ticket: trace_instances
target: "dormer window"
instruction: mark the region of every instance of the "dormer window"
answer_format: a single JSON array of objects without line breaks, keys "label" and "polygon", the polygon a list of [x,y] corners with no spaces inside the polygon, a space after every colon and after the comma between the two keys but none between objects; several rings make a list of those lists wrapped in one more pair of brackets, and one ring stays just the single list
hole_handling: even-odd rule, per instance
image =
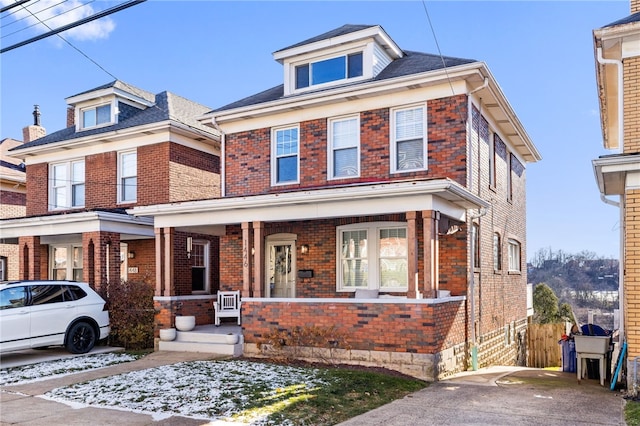
[{"label": "dormer window", "polygon": [[112,123],[111,104],[106,104],[100,106],[82,109],[82,128],[85,129],[99,126]]},{"label": "dormer window", "polygon": [[359,77],[363,76],[363,52],[357,52],[350,54],[331,58],[299,65],[295,67],[296,89],[300,89],[320,84]]}]

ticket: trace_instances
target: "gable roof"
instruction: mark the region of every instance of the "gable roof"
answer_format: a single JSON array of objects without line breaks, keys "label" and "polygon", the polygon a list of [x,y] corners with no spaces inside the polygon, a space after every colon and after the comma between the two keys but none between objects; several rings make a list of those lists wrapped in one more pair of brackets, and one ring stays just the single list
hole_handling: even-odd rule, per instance
[{"label": "gable roof", "polygon": [[[370,82],[386,80],[409,75],[439,70],[456,66],[478,62],[477,60],[444,56],[442,57],[438,55],[412,51],[404,51],[405,55],[401,58],[393,61],[379,74],[374,78],[354,83],[346,83],[340,87],[343,87],[351,85],[356,86],[365,84]],[[250,96],[226,105],[210,112],[216,112],[268,102],[284,98],[284,83],[264,91]],[[333,89],[334,87],[328,89],[321,89],[305,92],[304,95],[311,93]],[[292,95],[287,98],[293,98],[297,95]],[[356,31],[363,28],[358,28],[351,31]]]},{"label": "gable roof", "polygon": [[34,140],[11,150],[16,151],[24,149],[87,137],[150,124],[171,121],[180,123],[201,132],[206,132],[213,137],[218,135],[210,128],[194,118],[208,112],[210,108],[169,92],[165,91],[154,95],[119,81],[115,81],[99,87],[80,93],[75,96],[111,87],[120,88],[150,101],[154,105],[133,114],[129,117],[112,125],[85,130],[76,131],[75,126],[68,127]]}]

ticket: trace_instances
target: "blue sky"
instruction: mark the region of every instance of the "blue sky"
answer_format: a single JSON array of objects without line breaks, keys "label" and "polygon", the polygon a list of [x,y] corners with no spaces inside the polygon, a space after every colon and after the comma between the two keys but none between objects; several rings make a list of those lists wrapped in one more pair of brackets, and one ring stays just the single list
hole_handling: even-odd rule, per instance
[{"label": "blue sky", "polygon": [[[594,158],[614,152],[604,150],[599,122],[592,31],[630,14],[628,0],[588,1],[341,1],[148,1],[63,34],[73,48],[55,36],[3,53],[0,58],[0,138],[22,139],[22,127],[32,123],[33,104],[40,105],[42,124],[49,133],[66,127],[66,97],[117,79],[155,93],[166,90],[215,108],[282,83],[283,69],[271,56],[279,49],[346,24],[379,24],[404,49],[485,61],[544,159],[527,167],[527,258],[531,258],[540,249],[578,253],[585,250],[602,256],[619,258],[619,210],[600,201],[591,163]],[[4,13],[0,22],[0,42],[3,48],[43,32],[40,25],[29,27],[28,18],[12,23],[20,15]],[[100,11],[121,2],[98,1],[91,6]],[[41,0],[39,5],[60,3],[52,0]],[[59,19],[83,12],[81,7]],[[58,15],[61,5],[49,10]],[[52,27],[63,23],[48,21]],[[15,0],[0,0],[4,5]]]}]

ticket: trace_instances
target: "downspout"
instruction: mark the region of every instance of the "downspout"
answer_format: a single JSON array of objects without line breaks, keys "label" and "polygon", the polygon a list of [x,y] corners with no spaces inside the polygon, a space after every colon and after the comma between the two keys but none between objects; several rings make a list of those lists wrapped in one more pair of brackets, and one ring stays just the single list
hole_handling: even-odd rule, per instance
[{"label": "downspout", "polygon": [[[475,243],[475,238],[471,237],[470,263],[469,261],[470,269],[470,312],[471,334],[471,347],[472,369],[477,372],[478,365],[475,324],[475,281],[474,277],[475,273],[474,263]],[[470,223],[473,227],[472,219],[481,217],[486,214],[486,209],[480,209],[478,213],[467,213],[471,220]],[[485,77],[482,85],[470,91],[468,95],[469,97],[474,93],[479,91],[487,87],[489,82],[488,77]],[[480,153],[480,137],[479,126],[477,130],[478,136],[478,153]],[[469,153],[468,157],[471,161],[472,156],[471,153],[472,147],[471,140],[470,138],[469,149]],[[470,108],[469,114],[471,115],[471,128],[473,128],[472,112]],[[469,170],[473,170],[472,164],[469,164]],[[481,187],[478,184],[478,195]],[[479,111],[481,117],[481,108]],[[470,179],[470,183],[474,180]]]},{"label": "downspout", "polygon": [[[622,206],[622,194],[621,201],[616,202],[607,198],[601,193],[600,199],[607,204],[620,208],[620,220],[621,228],[620,235],[619,284],[618,288],[619,298],[619,343],[625,342],[625,328],[623,303],[624,301],[624,245],[624,206]],[[598,63],[603,65],[608,64],[615,65],[617,69],[618,91],[618,144],[620,151],[624,150],[624,88],[623,84],[624,80],[623,73],[623,64],[621,60],[603,58],[602,47],[597,47],[597,57]]]},{"label": "downspout", "polygon": [[221,175],[221,192],[220,197],[226,197],[225,170],[226,170],[225,163],[225,147],[226,135],[219,126],[216,121],[214,116],[211,121],[213,127],[219,131],[221,136],[221,141],[220,139],[221,147],[221,158],[220,165],[221,171],[220,169]]}]

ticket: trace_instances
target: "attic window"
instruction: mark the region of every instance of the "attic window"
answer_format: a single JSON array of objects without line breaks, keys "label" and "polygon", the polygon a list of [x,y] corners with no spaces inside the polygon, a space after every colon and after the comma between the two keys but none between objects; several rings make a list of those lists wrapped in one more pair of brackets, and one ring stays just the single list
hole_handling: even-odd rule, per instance
[{"label": "attic window", "polygon": [[301,65],[295,67],[295,76],[296,80],[295,85],[296,89],[300,89],[335,81],[354,78],[363,76],[363,52],[357,52],[350,54],[308,63]]},{"label": "attic window", "polygon": [[111,104],[107,104],[105,105],[84,109],[81,111],[82,121],[82,127],[84,129],[98,126],[111,123],[112,122],[111,111]]}]

